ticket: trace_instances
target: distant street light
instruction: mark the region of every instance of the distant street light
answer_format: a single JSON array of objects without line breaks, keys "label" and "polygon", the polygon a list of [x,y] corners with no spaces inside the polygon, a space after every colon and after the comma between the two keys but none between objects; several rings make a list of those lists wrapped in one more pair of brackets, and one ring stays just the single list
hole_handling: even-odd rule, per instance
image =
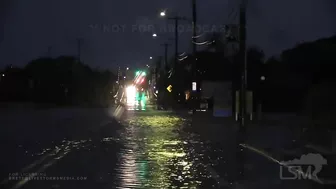
[{"label": "distant street light", "polygon": [[5,74],[2,74],[2,77],[5,77]]},{"label": "distant street light", "polygon": [[129,70],[129,67],[127,67],[126,70]]},{"label": "distant street light", "polygon": [[157,34],[155,33],[151,36],[156,37],[157,37]]},{"label": "distant street light", "polygon": [[150,59],[153,59],[153,57],[150,57]]},{"label": "distant street light", "polygon": [[263,81],[266,79],[265,76],[261,76],[260,80],[261,79]]},{"label": "distant street light", "polygon": [[163,12],[160,12],[160,16],[162,16],[162,17],[166,16],[166,15],[165,11],[161,11]]}]

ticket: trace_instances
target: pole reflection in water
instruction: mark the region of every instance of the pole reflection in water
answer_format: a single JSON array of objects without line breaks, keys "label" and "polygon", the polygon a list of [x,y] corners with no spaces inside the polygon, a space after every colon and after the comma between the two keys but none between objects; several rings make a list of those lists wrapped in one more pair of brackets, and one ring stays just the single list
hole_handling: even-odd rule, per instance
[{"label": "pole reflection in water", "polygon": [[137,174],[139,171],[137,167],[136,158],[134,153],[132,149],[132,146],[127,146],[131,149],[121,152],[123,153],[122,158],[123,158],[120,166],[122,167],[122,171],[120,175],[122,183],[121,185],[127,187],[135,187],[139,186],[140,183]]},{"label": "pole reflection in water", "polygon": [[187,152],[186,146],[187,142],[183,141],[183,137],[178,130],[187,121],[177,117],[165,115],[159,116],[133,116],[125,121],[126,130],[123,136],[125,147],[121,155],[122,159],[119,170],[122,182],[120,184],[120,188],[195,188],[201,184],[198,177],[201,175],[196,175],[197,171],[196,163],[193,162],[195,158],[192,154]]}]

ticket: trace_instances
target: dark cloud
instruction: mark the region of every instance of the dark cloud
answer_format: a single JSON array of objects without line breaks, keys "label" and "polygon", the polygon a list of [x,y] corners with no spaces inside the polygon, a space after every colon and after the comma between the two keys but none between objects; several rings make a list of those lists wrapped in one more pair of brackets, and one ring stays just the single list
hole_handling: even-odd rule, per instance
[{"label": "dark cloud", "polygon": [[[70,1],[62,0],[57,1],[45,0],[22,0],[10,1],[1,1],[0,7],[3,11],[0,31],[4,37],[0,47],[0,65],[10,64],[23,65],[32,59],[45,54],[49,46],[53,46],[52,51],[53,55],[68,54],[76,54],[76,37],[83,37],[83,60],[94,67],[102,67],[111,68],[119,64],[125,65],[144,64],[148,63],[148,57],[162,54],[163,50],[160,44],[173,37],[173,33],[161,29],[173,22],[158,17],[160,10],[166,9],[170,15],[178,14],[182,16],[191,17],[190,1],[173,0],[169,1],[160,0],[152,1],[140,1],[130,0],[116,1],[106,0],[86,1],[74,0]],[[335,10],[336,4],[334,0],[257,0],[248,2],[248,44],[260,46],[269,56],[293,45],[298,41],[315,39],[335,34],[336,28],[333,20],[336,16]],[[198,12],[199,24],[203,26],[219,26],[223,24],[237,22],[238,18],[237,0],[220,0],[202,1],[198,0]],[[189,51],[191,46],[188,42],[191,32],[181,32],[180,51]],[[134,26],[149,26],[148,31],[134,30]],[[153,32],[157,32],[159,36],[155,41],[151,36]],[[169,48],[171,54],[174,48]]]},{"label": "dark cloud", "polygon": [[[257,7],[258,14],[263,16],[254,19],[252,15],[251,20],[249,20],[251,35],[256,37],[250,38],[250,43],[258,44],[264,48],[266,53],[271,54],[276,53],[295,44],[298,41],[305,41],[314,40],[321,37],[329,36],[335,33],[336,29],[333,23],[333,17],[331,17],[331,12],[328,7],[332,6],[331,2],[324,0],[317,1],[315,0],[295,0],[297,1],[287,0],[275,1],[257,0],[253,6]],[[281,36],[284,42],[281,44],[278,39],[279,33],[280,30],[283,35]],[[250,12],[251,15],[256,14],[255,12]]]}]

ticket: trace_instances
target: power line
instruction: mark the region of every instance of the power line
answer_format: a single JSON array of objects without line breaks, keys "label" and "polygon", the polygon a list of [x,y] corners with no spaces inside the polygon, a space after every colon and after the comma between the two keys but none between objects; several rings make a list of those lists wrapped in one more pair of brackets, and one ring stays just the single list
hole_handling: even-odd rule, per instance
[{"label": "power line", "polygon": [[206,41],[205,41],[203,42],[192,42],[196,45],[208,45],[214,42]]},{"label": "power line", "polygon": [[179,57],[185,55],[187,53],[185,52],[184,52],[180,54]]},{"label": "power line", "polygon": [[204,35],[204,33],[196,36],[192,36],[193,39],[195,39],[199,38]]}]

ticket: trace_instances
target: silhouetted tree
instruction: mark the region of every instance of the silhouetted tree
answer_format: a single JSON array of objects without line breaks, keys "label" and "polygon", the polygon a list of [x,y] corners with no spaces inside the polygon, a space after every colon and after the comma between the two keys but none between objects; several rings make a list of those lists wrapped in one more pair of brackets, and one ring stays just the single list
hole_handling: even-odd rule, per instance
[{"label": "silhouetted tree", "polygon": [[336,111],[336,97],[335,99],[336,91],[336,81],[325,80],[317,84],[312,85],[308,92],[306,94],[303,102],[303,115],[307,116],[308,120],[306,125],[302,126],[307,129],[305,132],[305,138],[307,142],[317,144],[326,147],[331,147],[333,135],[331,130],[335,131],[336,127],[335,128],[336,119],[335,115]]},{"label": "silhouetted tree", "polygon": [[[67,56],[62,56],[54,59],[48,58],[41,58],[31,61],[24,69],[10,68],[7,69],[8,75],[6,78],[7,82],[1,81],[0,90],[15,101],[23,98],[14,95],[22,94],[26,99],[24,100],[32,100],[36,102],[48,103],[67,104],[106,104],[112,95],[110,92],[115,82],[115,77],[110,71],[103,71],[93,70],[88,66],[78,62],[75,57]],[[2,100],[9,100],[3,97],[2,97]],[[16,82],[20,80],[20,85]],[[7,90],[9,89],[16,89],[14,90]]]},{"label": "silhouetted tree", "polygon": [[[313,105],[309,105],[309,100],[302,100],[305,99],[310,99],[312,91],[322,90],[320,87],[316,87],[327,81],[334,81],[335,79],[334,68],[336,48],[335,46],[336,42],[336,36],[333,37],[317,40],[313,42],[308,42],[302,43],[290,49],[283,51],[279,59],[271,58],[266,62],[267,75],[266,80],[269,101],[268,105],[273,104],[274,109],[280,109],[280,106],[287,107],[291,107],[291,110],[295,110],[299,111],[308,107],[313,107]],[[317,104],[316,100],[320,98],[316,98],[314,103]]]},{"label": "silhouetted tree", "polygon": [[10,66],[6,66],[5,70],[1,72],[0,87],[0,100],[3,101],[15,101],[13,100],[19,101],[23,101],[27,99],[26,96],[28,95],[26,94],[27,88],[27,84],[25,75],[22,69],[8,65]]},{"label": "silhouetted tree", "polygon": [[258,84],[260,83],[260,79],[263,74],[262,71],[262,69],[264,65],[264,61],[265,55],[263,51],[257,47],[249,47],[247,51],[247,60],[248,78],[248,84],[250,88],[255,89]]}]

